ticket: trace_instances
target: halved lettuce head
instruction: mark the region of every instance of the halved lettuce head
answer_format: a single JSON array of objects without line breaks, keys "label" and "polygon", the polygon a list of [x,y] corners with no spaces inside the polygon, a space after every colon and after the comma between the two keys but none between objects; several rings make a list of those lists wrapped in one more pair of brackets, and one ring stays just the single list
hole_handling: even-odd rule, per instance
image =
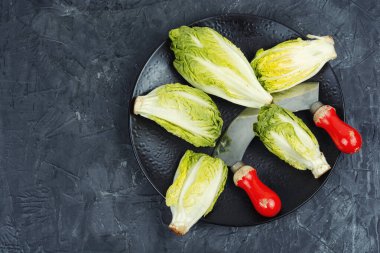
[{"label": "halved lettuce head", "polygon": [[267,50],[262,49],[258,50],[251,64],[259,81],[267,91],[271,93],[281,91],[292,87],[310,78],[319,72],[326,62],[336,58],[336,54],[332,37],[328,36],[321,37],[312,35],[308,35],[309,40],[303,40],[300,38],[283,42]]},{"label": "halved lettuce head", "polygon": [[177,83],[163,85],[155,89],[145,96],[138,96],[135,101],[134,108],[134,113],[152,120],[164,128],[169,132],[181,138],[197,147],[213,147],[221,133],[223,122],[219,111],[216,105],[208,95],[201,90],[185,85]]},{"label": "halved lettuce head", "polygon": [[273,101],[271,95],[265,91],[258,81],[248,61],[240,49],[213,29],[206,27],[192,27],[182,26],[169,32],[169,36],[172,42],[171,48],[175,55],[174,66],[177,71],[193,86],[202,90],[207,93],[220,97],[233,103],[248,107],[258,108]]},{"label": "halved lettuce head", "polygon": [[331,168],[327,162],[322,152],[320,151],[318,142],[314,135],[301,119],[296,116],[291,112],[277,105],[273,104],[261,108],[258,117],[258,122],[253,125],[254,132],[258,135],[263,144],[274,154],[292,166],[303,171],[307,169],[311,170],[315,178],[319,177]]},{"label": "halved lettuce head", "polygon": [[178,167],[172,184],[167,191],[166,196],[166,205],[170,207],[173,216],[169,228],[176,233],[182,235],[186,233],[201,217],[206,215],[212,210],[214,205],[224,188],[227,177],[227,167],[221,159],[212,157],[208,155],[187,150],[181,160]]}]

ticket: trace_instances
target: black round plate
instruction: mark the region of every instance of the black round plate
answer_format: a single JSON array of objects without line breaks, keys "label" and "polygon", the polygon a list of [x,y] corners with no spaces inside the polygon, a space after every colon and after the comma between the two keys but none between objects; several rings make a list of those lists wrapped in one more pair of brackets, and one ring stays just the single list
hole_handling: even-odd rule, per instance
[{"label": "black round plate", "polygon": [[[165,196],[166,191],[172,182],[179,160],[187,149],[212,155],[212,148],[197,148],[167,132],[154,122],[131,113],[130,120],[130,134],[136,158],[141,168],[149,180],[161,195]],[[327,173],[318,180],[314,179],[310,171],[300,171],[288,165],[269,152],[256,137],[247,149],[243,160],[256,168],[262,181],[278,193],[282,201],[282,211],[276,218],[283,216],[295,210],[313,196],[326,180],[329,173]],[[295,31],[277,22],[260,17],[236,14],[209,18],[193,23],[192,26],[205,26],[213,28],[238,46],[250,61],[253,57],[256,51],[261,48],[268,49],[283,41],[303,36]],[[256,213],[244,191],[234,186],[231,172],[229,177],[224,191],[218,200],[212,212],[205,217],[204,221],[222,225],[241,226],[255,225],[267,222],[275,219],[264,218]],[[153,53],[140,74],[133,93],[133,97],[145,94],[157,87],[164,84],[178,82],[184,84],[188,83],[176,72],[172,65],[174,57],[170,49],[170,43],[168,39]],[[330,66],[326,65],[312,80],[320,81],[320,99],[323,103],[332,105],[337,109],[337,113],[342,117],[344,106],[340,86]],[[334,165],[340,153],[323,130],[316,128],[312,121],[312,117],[308,111],[295,113],[302,118],[316,136],[329,164]],[[221,112],[224,122],[223,131],[243,108],[216,97],[212,96]]]}]

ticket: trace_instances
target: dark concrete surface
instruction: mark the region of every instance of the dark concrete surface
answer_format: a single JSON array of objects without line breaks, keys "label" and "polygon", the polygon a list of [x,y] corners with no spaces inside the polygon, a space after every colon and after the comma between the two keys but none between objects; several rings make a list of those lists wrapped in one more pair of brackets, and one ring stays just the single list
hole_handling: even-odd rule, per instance
[{"label": "dark concrete surface", "polygon": [[[111,0],[103,1],[75,0],[71,1],[3,0],[0,4],[0,252],[239,252],[380,252],[380,139],[379,132],[380,114],[380,2],[376,0],[360,1],[332,0],[304,1],[225,0],[195,1]],[[140,170],[133,155],[128,134],[129,98],[139,72],[151,53],[167,36],[169,29],[203,18],[223,13],[247,13],[275,19],[303,33],[334,35],[339,58],[331,63],[342,85],[345,102],[347,121],[358,128],[363,136],[364,144],[361,152],[352,156],[342,155],[328,181],[312,200],[293,213],[275,222],[255,227],[234,228],[198,223],[185,237],[177,237],[167,230],[165,221],[170,214],[162,199],[149,183]]]}]

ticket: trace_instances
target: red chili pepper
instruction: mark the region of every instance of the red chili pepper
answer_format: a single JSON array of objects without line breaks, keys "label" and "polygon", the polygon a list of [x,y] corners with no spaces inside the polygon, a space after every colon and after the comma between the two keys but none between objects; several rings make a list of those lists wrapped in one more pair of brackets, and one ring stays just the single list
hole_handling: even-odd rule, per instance
[{"label": "red chili pepper", "polygon": [[324,105],[315,111],[313,119],[316,125],[317,126],[322,128],[327,131],[333,141],[339,150],[345,153],[351,154],[357,152],[361,148],[362,144],[362,140],[361,136],[357,130],[344,122],[337,116],[335,108],[328,105]]},{"label": "red chili pepper", "polygon": [[242,166],[234,175],[234,179],[235,185],[245,190],[257,212],[263,216],[268,217],[274,217],[280,212],[281,208],[281,201],[279,197],[276,193],[263,183],[262,183],[258,177],[255,169],[249,166]]}]

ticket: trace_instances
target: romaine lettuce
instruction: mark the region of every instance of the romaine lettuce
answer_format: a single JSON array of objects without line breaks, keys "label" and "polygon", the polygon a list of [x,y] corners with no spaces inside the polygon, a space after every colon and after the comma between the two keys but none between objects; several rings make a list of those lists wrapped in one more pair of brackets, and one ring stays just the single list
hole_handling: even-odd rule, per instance
[{"label": "romaine lettuce", "polygon": [[224,188],[227,177],[227,167],[221,159],[212,157],[201,153],[196,153],[190,150],[187,150],[181,160],[178,167],[172,184],[167,191],[166,196],[166,205],[170,207],[173,216],[169,228],[176,233],[182,235],[186,233],[201,217],[206,215],[212,210],[215,203]]},{"label": "romaine lettuce", "polygon": [[251,65],[259,81],[268,92],[272,93],[288,89],[314,76],[324,65],[328,61],[336,58],[336,54],[332,37],[328,36],[321,37],[312,35],[307,35],[311,40],[303,40],[300,38],[283,42],[270,49],[266,50],[261,49],[257,51],[255,58],[252,60]]},{"label": "romaine lettuce", "polygon": [[272,99],[271,95],[265,91],[258,81],[248,61],[242,52],[236,46],[213,29],[206,27],[191,27],[184,26],[170,31],[169,36],[172,42],[171,48],[175,55],[174,66],[179,73],[191,84],[207,93],[223,98],[233,103],[248,107],[258,108],[266,104],[271,103]]},{"label": "romaine lettuce", "polygon": [[155,121],[169,132],[181,138],[197,147],[215,146],[215,142],[221,133],[223,122],[218,108],[209,96],[201,90],[185,85],[176,83],[161,86],[155,89],[145,96],[138,96],[135,101],[134,106],[134,113]]},{"label": "romaine lettuce", "polygon": [[258,122],[253,125],[254,132],[258,135],[263,144],[274,154],[297,169],[304,170],[308,169],[311,170],[315,178],[319,177],[331,168],[327,162],[322,152],[320,151],[318,142],[314,135],[301,119],[296,116],[291,112],[274,104],[272,104],[261,108],[258,117]]}]

